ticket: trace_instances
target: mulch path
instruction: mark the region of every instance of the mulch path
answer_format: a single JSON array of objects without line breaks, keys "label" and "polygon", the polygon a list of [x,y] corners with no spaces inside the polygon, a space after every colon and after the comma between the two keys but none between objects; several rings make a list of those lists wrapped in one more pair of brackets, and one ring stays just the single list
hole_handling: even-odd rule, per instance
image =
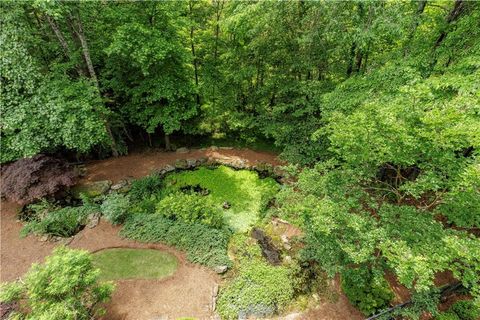
[{"label": "mulch path", "polygon": [[[111,302],[107,306],[108,313],[103,319],[114,320],[134,320],[173,319],[190,316],[199,319],[211,319],[214,315],[211,309],[212,290],[221,280],[219,276],[207,268],[187,262],[184,253],[162,244],[145,244],[121,238],[117,235],[120,227],[101,221],[99,225],[92,229],[86,228],[77,234],[69,246],[94,251],[106,248],[117,247],[152,248],[166,251],[175,255],[179,260],[179,267],[175,274],[168,278],[159,280],[124,280],[116,282],[117,286]],[[173,164],[176,159],[182,159],[206,157],[220,159],[228,158],[241,159],[252,164],[256,161],[266,162],[276,165],[281,164],[275,154],[248,150],[209,149],[205,150],[192,150],[188,153],[180,154],[173,152],[151,152],[133,153],[126,156],[86,163],[87,173],[83,181],[111,180],[115,183],[121,179],[142,177],[168,164]],[[42,242],[39,238],[31,235],[20,239],[19,234],[22,224],[16,216],[19,205],[3,201],[1,205],[0,226],[0,282],[11,281],[20,277],[29,269],[32,263],[43,261],[59,243],[51,242]],[[303,315],[301,319],[363,319],[341,294],[338,302],[325,302],[317,309]]]}]

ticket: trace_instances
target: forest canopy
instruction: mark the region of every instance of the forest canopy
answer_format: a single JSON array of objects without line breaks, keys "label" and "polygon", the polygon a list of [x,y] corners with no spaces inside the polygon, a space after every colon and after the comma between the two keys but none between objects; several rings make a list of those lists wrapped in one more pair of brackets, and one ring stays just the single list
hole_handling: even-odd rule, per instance
[{"label": "forest canopy", "polygon": [[391,273],[418,298],[409,312],[416,316],[431,306],[425,297],[436,297],[435,274],[448,271],[478,303],[480,298],[480,160],[480,2],[456,0],[384,1],[134,1],[84,1],[72,2],[38,0],[27,2],[3,1],[1,7],[0,63],[1,71],[1,164],[42,153],[64,152],[115,156],[129,152],[127,145],[139,136],[163,136],[165,149],[171,149],[170,135],[231,137],[249,142],[268,139],[280,149],[283,159],[302,166],[296,184],[279,192],[277,215],[296,221],[306,232],[305,259],[318,263],[329,275],[367,269],[374,275]]}]

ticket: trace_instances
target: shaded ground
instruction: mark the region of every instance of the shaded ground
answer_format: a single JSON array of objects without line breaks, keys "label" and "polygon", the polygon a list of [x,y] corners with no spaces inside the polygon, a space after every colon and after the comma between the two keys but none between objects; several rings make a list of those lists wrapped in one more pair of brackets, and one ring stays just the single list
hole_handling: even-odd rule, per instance
[{"label": "shaded ground", "polygon": [[[119,228],[103,221],[93,229],[85,228],[68,246],[94,251],[106,248],[117,247],[150,248],[164,250],[176,256],[179,260],[179,268],[173,276],[159,280],[127,280],[117,281],[117,286],[112,301],[108,306],[108,313],[104,319],[125,320],[174,319],[180,317],[193,316],[199,319],[210,319],[213,315],[211,308],[212,290],[220,278],[209,269],[186,262],[184,254],[170,247],[159,244],[142,244],[134,241],[122,239],[118,236]],[[263,161],[275,164],[280,164],[274,154],[243,150],[221,150],[216,151],[208,150],[195,150],[185,154],[151,152],[147,153],[137,153],[122,157],[87,163],[87,174],[83,180],[92,181],[108,179],[114,182],[129,177],[139,178],[167,164],[173,164],[176,159],[187,158],[211,157],[219,159],[227,157],[243,159],[248,162]],[[18,235],[23,224],[16,220],[17,205],[3,201],[1,205],[0,244],[0,282],[11,281],[23,275],[34,262],[41,262],[60,243],[41,242],[39,237],[29,236],[21,239]],[[341,294],[339,299],[336,303],[328,302],[322,303],[319,308],[303,315],[301,319],[323,319],[327,320],[346,319],[363,319]]]}]

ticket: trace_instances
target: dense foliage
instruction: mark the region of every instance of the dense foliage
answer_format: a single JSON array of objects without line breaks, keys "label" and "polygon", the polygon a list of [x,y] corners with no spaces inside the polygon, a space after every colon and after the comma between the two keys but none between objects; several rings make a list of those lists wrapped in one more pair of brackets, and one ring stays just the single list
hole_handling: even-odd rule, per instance
[{"label": "dense foliage", "polygon": [[[1,163],[43,152],[110,153],[114,155],[127,151],[125,142],[165,135],[165,147],[170,149],[170,135],[176,133],[238,138],[243,140],[270,139],[290,162],[301,164],[297,181],[279,193],[273,213],[299,224],[306,232],[303,259],[316,264],[331,276],[339,272],[345,275],[357,268],[371,275],[391,274],[412,292],[413,302],[403,316],[417,319],[425,309],[434,313],[440,297],[434,281],[438,272],[446,272],[462,283],[475,303],[480,305],[480,161],[480,2],[455,0],[385,1],[236,1],[68,2],[39,0],[32,2],[6,2],[2,4],[1,65]],[[206,168],[165,179],[165,194],[156,194],[163,182],[154,177],[134,183],[130,194],[131,210],[123,233],[139,240],[172,242],[188,251],[192,260],[212,265],[209,260],[228,261],[225,252],[227,237],[219,230],[151,214],[164,195],[196,184],[210,192],[207,196],[216,206],[228,201],[224,214],[233,230],[246,232],[278,190],[273,180],[261,180],[252,173],[235,173],[222,167],[213,172]],[[386,293],[376,307],[363,309],[368,314],[386,304]],[[363,291],[367,296],[377,281],[366,281]],[[28,199],[27,187],[18,191],[17,199]]]},{"label": "dense foliage", "polygon": [[120,234],[128,238],[144,242],[162,242],[186,251],[187,257],[190,261],[212,267],[223,265],[230,265],[230,260],[227,254],[227,248],[229,235],[221,230],[215,229],[199,223],[187,223],[180,220],[174,221],[160,215],[152,214],[135,214],[128,218]]},{"label": "dense foliage", "polygon": [[382,274],[378,274],[374,275],[371,271],[365,268],[360,268],[358,269],[347,269],[342,274],[342,290],[352,303],[354,305],[367,316],[382,310],[389,306],[389,302],[393,299],[393,294]]},{"label": "dense foliage", "polygon": [[230,282],[223,290],[218,300],[218,309],[223,318],[228,319],[235,319],[253,316],[257,318],[270,315],[282,310],[283,307],[288,304],[293,297],[293,288],[291,279],[289,269],[281,266],[277,267],[269,265],[265,262],[261,263],[247,263],[242,266],[237,277]]},{"label": "dense foliage", "polygon": [[73,168],[63,160],[58,159],[41,154],[32,157],[18,160],[8,165],[2,166],[1,170],[2,176],[2,193],[8,200],[17,202],[21,204],[27,204],[44,197],[51,196],[75,184],[77,176]]},{"label": "dense foliage", "polygon": [[113,224],[120,224],[125,221],[129,214],[130,204],[129,197],[125,195],[118,193],[112,193],[107,195],[100,206],[100,210],[104,217],[108,220]]},{"label": "dense foliage", "polygon": [[177,192],[168,195],[157,204],[157,213],[171,219],[180,219],[186,222],[192,223],[197,222],[217,228],[221,227],[223,223],[223,213],[219,205],[213,204],[209,198],[193,194],[186,194],[181,192]]},{"label": "dense foliage", "polygon": [[223,210],[224,221],[235,231],[245,232],[254,224],[265,209],[269,201],[274,197],[278,190],[278,184],[271,178],[260,179],[259,175],[256,172],[247,170],[235,170],[229,167],[223,166],[214,169],[210,169],[206,167],[201,167],[193,171],[185,171],[169,175],[165,177],[165,186],[168,191],[176,191],[197,186],[204,189],[204,193],[209,193],[202,196],[206,200],[196,200],[199,201],[207,201],[220,209],[226,202],[228,209]]},{"label": "dense foliage", "polygon": [[1,289],[0,300],[4,302],[18,302],[18,307],[12,316],[16,319],[85,320],[94,318],[103,315],[104,311],[101,305],[109,300],[114,288],[112,284],[98,282],[99,270],[94,268],[91,256],[85,251],[70,249],[63,247],[57,247],[51,256],[47,257],[44,264],[34,264],[24,278],[20,281],[4,284]]}]

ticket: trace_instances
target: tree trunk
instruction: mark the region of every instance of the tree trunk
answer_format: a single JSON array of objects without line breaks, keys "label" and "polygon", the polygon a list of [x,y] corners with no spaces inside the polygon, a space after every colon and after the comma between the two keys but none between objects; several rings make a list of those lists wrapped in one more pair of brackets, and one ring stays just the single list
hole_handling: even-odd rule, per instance
[{"label": "tree trunk", "polygon": [[357,43],[353,42],[351,47],[350,49],[349,60],[348,58],[349,63],[347,68],[347,72],[346,73],[347,77],[350,77],[351,73],[352,75],[353,67],[353,63],[355,55],[356,45],[356,44]]},{"label": "tree trunk", "polygon": [[67,59],[70,59],[71,54],[70,51],[68,44],[59,27],[55,20],[53,20],[47,13],[46,18],[49,24],[57,38],[63,50],[64,54]]},{"label": "tree trunk", "polygon": [[[195,50],[194,37],[194,28],[195,27],[191,26],[190,31],[190,36],[191,48],[193,59],[194,73],[196,89],[198,90],[199,85],[198,70],[198,63],[196,54]],[[197,90],[196,96],[196,100],[197,106],[200,106],[200,96]],[[189,7],[190,15],[193,15],[193,8],[192,1],[189,2]]]},{"label": "tree trunk", "polygon": [[165,141],[165,147],[166,151],[170,151],[172,150],[170,141],[170,137],[169,135],[165,133],[164,137]]},{"label": "tree trunk", "polygon": [[418,2],[417,8],[414,19],[412,30],[409,35],[405,44],[404,51],[404,58],[408,53],[408,49],[413,38],[415,34],[417,28],[419,24],[419,19],[422,14],[423,13],[427,3],[427,0],[422,0]]},{"label": "tree trunk", "polygon": [[[456,0],[454,6],[454,7],[450,12],[446,18],[446,22],[447,26],[451,23],[458,19],[458,18],[461,14],[463,11],[465,6],[463,0]],[[447,30],[443,30],[435,42],[433,50],[435,51],[440,45],[443,41],[448,33]]]},{"label": "tree trunk", "polygon": [[[71,23],[72,28],[77,37],[80,42],[84,59],[87,65],[87,68],[91,79],[93,80],[98,92],[98,95],[101,96],[100,88],[96,74],[92,63],[87,41],[84,33],[83,26],[78,11],[74,17],[70,15]],[[104,122],[107,133],[110,139],[112,155],[115,157],[119,156],[119,154],[114,135],[113,134],[108,120],[104,118]]]},{"label": "tree trunk", "polygon": [[77,16],[73,18],[74,24],[75,23],[77,28],[73,28],[80,42],[82,49],[82,53],[85,60],[90,77],[94,82],[97,88],[99,89],[99,85],[97,77],[94,69],[89,50],[88,45],[83,29],[83,25],[82,23],[79,15],[77,15]]}]

